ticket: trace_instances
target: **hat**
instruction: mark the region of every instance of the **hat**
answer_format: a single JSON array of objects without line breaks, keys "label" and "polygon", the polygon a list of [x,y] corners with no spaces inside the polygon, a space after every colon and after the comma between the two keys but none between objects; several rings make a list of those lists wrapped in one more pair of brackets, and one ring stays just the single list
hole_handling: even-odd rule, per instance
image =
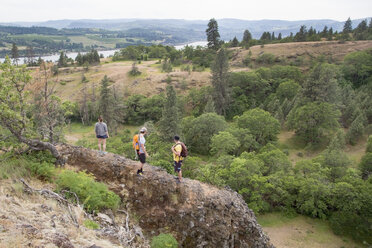
[{"label": "hat", "polygon": [[147,132],[147,128],[146,127],[142,127],[140,130],[141,133]]}]

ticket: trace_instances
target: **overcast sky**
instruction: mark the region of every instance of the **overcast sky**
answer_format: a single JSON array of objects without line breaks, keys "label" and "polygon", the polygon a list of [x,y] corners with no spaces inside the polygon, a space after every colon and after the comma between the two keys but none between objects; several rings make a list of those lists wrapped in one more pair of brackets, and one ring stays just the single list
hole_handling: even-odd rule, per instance
[{"label": "overcast sky", "polygon": [[372,0],[277,0],[186,0],[182,1],[178,0],[0,0],[0,22],[29,21],[40,21],[66,19],[106,19],[129,18],[154,18],[161,19],[165,18],[188,19],[201,19],[206,20],[213,17],[218,19],[223,18],[233,18],[249,20],[271,19],[292,20],[319,19],[332,19],[341,21],[345,21],[349,16],[353,19],[364,18],[372,15]]}]

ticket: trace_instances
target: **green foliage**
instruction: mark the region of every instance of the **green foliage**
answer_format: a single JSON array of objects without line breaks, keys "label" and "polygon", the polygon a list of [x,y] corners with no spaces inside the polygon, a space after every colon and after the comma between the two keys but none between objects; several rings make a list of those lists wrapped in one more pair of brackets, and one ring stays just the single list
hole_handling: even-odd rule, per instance
[{"label": "green foliage", "polygon": [[208,154],[211,144],[211,138],[216,134],[221,131],[226,130],[227,124],[224,118],[214,113],[206,113],[196,118],[187,117],[182,120],[182,129],[185,136],[185,142],[190,150],[202,154]]},{"label": "green foliage", "polygon": [[300,89],[301,87],[299,84],[291,80],[290,81],[286,81],[281,83],[278,87],[276,91],[276,94],[278,98],[282,101],[285,99],[292,100],[296,95]]},{"label": "green foliage", "polygon": [[[120,198],[116,194],[111,191],[109,191],[106,185],[95,181],[93,176],[84,172],[75,172],[67,170],[63,170],[60,174],[56,182],[58,191],[66,189],[72,192],[76,193],[80,200],[84,205],[85,209],[90,212],[99,211],[103,209],[115,209],[119,206]],[[75,198],[71,195],[71,199]]]},{"label": "green foliage", "polygon": [[329,136],[330,133],[339,127],[338,121],[340,113],[334,106],[328,103],[324,102],[312,102],[293,110],[289,115],[287,124],[289,128],[295,130],[297,136],[303,139],[306,143],[315,144],[320,143],[323,138]]},{"label": "green foliage", "polygon": [[368,152],[363,156],[359,165],[359,167],[362,173],[362,175],[364,179],[368,179],[369,177],[372,173],[372,152]]},{"label": "green foliage", "polygon": [[207,43],[208,48],[215,50],[218,50],[220,47],[220,35],[218,29],[218,25],[217,21],[213,18],[209,20],[208,27],[206,30],[206,32],[208,44]]},{"label": "green foliage", "polygon": [[90,229],[95,230],[100,228],[99,224],[92,220],[86,219],[83,223],[86,228]]},{"label": "green foliage", "polygon": [[85,64],[91,65],[94,64],[99,64],[100,62],[100,57],[98,54],[97,50],[94,50],[94,49],[89,52],[85,54],[81,55],[79,52],[75,59],[76,63],[81,66]]},{"label": "green foliage", "polygon": [[31,171],[32,175],[33,176],[46,181],[50,181],[54,178],[56,173],[54,164],[49,163],[45,162],[40,163],[38,162],[28,162],[27,164],[27,168]]},{"label": "green foliage", "polygon": [[228,74],[229,68],[227,52],[226,50],[222,48],[217,52],[214,63],[211,65],[212,77],[213,95],[213,99],[215,106],[216,111],[218,114],[226,116],[226,109],[229,102],[229,93],[227,88],[229,75]]},{"label": "green foliage", "polygon": [[129,75],[134,77],[137,76],[141,75],[141,73],[143,72],[139,71],[138,66],[137,68],[135,61],[132,65],[132,69],[129,71]]},{"label": "green foliage", "polygon": [[155,95],[151,97],[147,97],[140,95],[133,94],[125,100],[125,104],[126,108],[125,109],[123,118],[126,123],[133,124],[141,124],[147,121],[151,120],[155,122],[160,120],[164,106],[165,99],[163,94]]},{"label": "green foliage", "polygon": [[222,131],[212,137],[211,142],[211,154],[216,154],[218,158],[221,155],[234,154],[237,149],[240,145],[240,143],[237,138],[232,135],[231,133],[224,131]]},{"label": "green foliage", "polygon": [[27,160],[21,159],[17,159],[6,157],[4,155],[0,156],[1,159],[0,164],[0,179],[10,179],[14,178],[14,179],[22,177],[26,177],[30,176],[30,173],[28,168],[28,164]]},{"label": "green foliage", "polygon": [[342,68],[343,73],[346,80],[348,80],[352,83],[354,87],[359,87],[366,84],[371,81],[372,77],[372,50],[368,50],[364,51],[359,51],[351,53],[345,56],[344,61]]},{"label": "green foliage", "polygon": [[278,121],[267,112],[261,109],[257,108],[246,112],[241,116],[236,118],[235,120],[239,128],[247,129],[249,132],[260,146],[263,146],[270,142],[276,141],[278,135],[280,131],[280,125]]},{"label": "green foliage", "polygon": [[364,114],[360,114],[360,115],[356,117],[356,119],[352,122],[350,127],[346,135],[346,138],[349,144],[350,143],[351,145],[355,145],[359,139],[363,136],[365,131],[365,127],[367,123],[367,120]]},{"label": "green foliage", "polygon": [[178,247],[178,243],[176,239],[170,234],[166,234],[162,233],[157,236],[153,237],[151,243],[151,248],[163,248],[167,247],[172,248],[176,248]]},{"label": "green foliage", "polygon": [[271,65],[275,63],[277,58],[276,59],[275,55],[268,53],[263,53],[263,54],[258,56],[256,60],[256,61],[258,64]]},{"label": "green foliage", "polygon": [[339,84],[341,80],[341,75],[340,71],[336,65],[329,64],[323,63],[318,63],[311,71],[308,77],[305,81],[303,85],[302,97],[304,102],[310,101],[312,102],[317,101],[321,101],[331,103],[338,103],[340,100],[340,89]]},{"label": "green foliage", "polygon": [[179,118],[180,114],[178,113],[179,111],[177,107],[177,98],[176,93],[173,86],[167,86],[166,91],[167,96],[165,101],[164,108],[162,113],[162,117],[159,122],[159,130],[164,140],[171,141],[172,141],[174,136],[179,135],[180,131],[180,127]]},{"label": "green foliage", "polygon": [[368,137],[366,149],[366,153],[372,153],[372,135],[371,135]]},{"label": "green foliage", "polygon": [[281,171],[288,172],[291,166],[291,162],[289,160],[287,155],[271,144],[269,144],[262,148],[257,156],[263,163],[263,165],[260,171],[265,176]]}]

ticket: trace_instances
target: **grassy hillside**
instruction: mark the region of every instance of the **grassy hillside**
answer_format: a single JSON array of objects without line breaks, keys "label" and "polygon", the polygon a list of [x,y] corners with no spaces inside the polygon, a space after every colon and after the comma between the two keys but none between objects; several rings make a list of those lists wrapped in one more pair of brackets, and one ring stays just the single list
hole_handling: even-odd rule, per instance
[{"label": "grassy hillside", "polygon": [[345,42],[331,41],[322,41],[320,42],[304,42],[288,43],[270,44],[262,46],[260,45],[254,46],[247,50],[240,48],[233,49],[234,53],[231,64],[237,67],[245,67],[244,62],[243,62],[246,58],[250,57],[253,62],[252,66],[257,67],[257,59],[264,54],[272,54],[274,57],[274,64],[291,64],[305,67],[310,65],[313,59],[323,56],[325,60],[335,64],[341,62],[346,55],[352,52],[364,50],[372,48],[372,41],[349,41]]},{"label": "grassy hillside", "polygon": [[[115,87],[119,94],[127,96],[134,94],[141,94],[147,96],[151,96],[163,92],[168,84],[174,85],[182,94],[187,88],[201,87],[210,83],[210,74],[207,70],[203,72],[189,72],[182,71],[179,67],[175,67],[171,73],[165,73],[161,72],[160,65],[155,63],[158,61],[145,61],[137,65],[142,74],[139,76],[133,77],[128,74],[132,67],[133,62],[129,61],[121,62],[110,62],[110,59],[106,59],[101,65],[89,67],[87,71],[82,67],[61,68],[59,75],[52,79],[58,82],[55,89],[58,96],[65,100],[69,100],[73,101],[78,100],[82,89],[86,88],[89,93],[95,86],[98,94],[99,83],[106,74],[113,83],[111,87]],[[88,82],[82,84],[82,74],[86,77]],[[40,78],[40,74],[37,70],[33,77]]]},{"label": "grassy hillside", "polygon": [[297,247],[306,248],[342,248],[340,247],[349,248],[358,248],[363,246],[354,242],[348,238],[337,236],[331,231],[328,222],[303,216],[288,217],[280,213],[271,213],[257,217],[259,223],[263,226],[264,232],[268,234],[272,243],[278,248],[293,248]]}]

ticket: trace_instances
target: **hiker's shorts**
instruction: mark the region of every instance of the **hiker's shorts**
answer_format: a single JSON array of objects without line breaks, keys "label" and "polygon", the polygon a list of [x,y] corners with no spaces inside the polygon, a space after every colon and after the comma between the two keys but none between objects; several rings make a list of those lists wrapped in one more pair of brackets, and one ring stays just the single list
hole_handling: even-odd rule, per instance
[{"label": "hiker's shorts", "polygon": [[147,163],[146,162],[146,157],[145,153],[139,153],[139,161],[143,164]]},{"label": "hiker's shorts", "polygon": [[180,162],[174,161],[174,171],[176,172],[180,172],[181,171],[182,161],[183,160],[178,161]]}]

